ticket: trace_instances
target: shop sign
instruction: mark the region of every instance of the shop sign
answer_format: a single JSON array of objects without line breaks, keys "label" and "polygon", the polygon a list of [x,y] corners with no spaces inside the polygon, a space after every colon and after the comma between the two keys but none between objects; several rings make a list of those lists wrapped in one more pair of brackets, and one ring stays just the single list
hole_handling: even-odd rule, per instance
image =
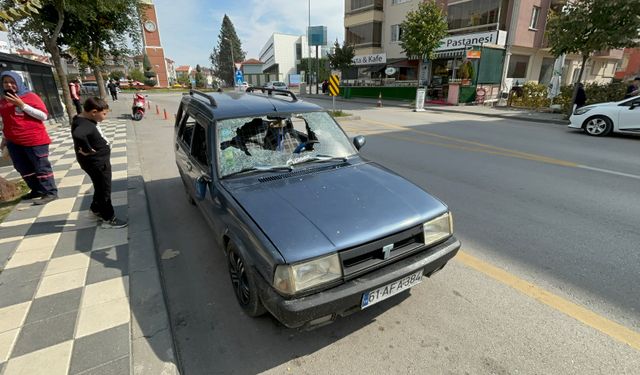
[{"label": "shop sign", "polygon": [[394,75],[396,72],[396,68],[394,67],[387,67],[385,70],[385,74],[388,75]]},{"label": "shop sign", "polygon": [[366,65],[385,64],[387,60],[386,53],[379,53],[381,54],[362,55],[354,56],[352,60],[354,65]]},{"label": "shop sign", "polygon": [[480,59],[481,57],[481,51],[479,50],[470,50],[466,51],[466,58],[469,59]]},{"label": "shop sign", "polygon": [[426,89],[422,88],[417,89],[415,107],[414,111],[418,112],[425,111],[424,107],[424,103],[426,96]]},{"label": "shop sign", "polygon": [[489,44],[504,45],[506,41],[506,32],[502,31],[491,31],[489,32],[485,32],[461,35],[455,35],[442,39],[441,44],[435,51],[441,51],[465,48],[468,46],[479,46],[483,44]]}]

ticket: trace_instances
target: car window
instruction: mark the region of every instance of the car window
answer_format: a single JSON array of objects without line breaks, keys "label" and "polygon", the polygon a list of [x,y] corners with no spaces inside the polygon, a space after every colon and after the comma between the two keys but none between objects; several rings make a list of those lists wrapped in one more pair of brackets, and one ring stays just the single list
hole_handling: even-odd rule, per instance
[{"label": "car window", "polygon": [[195,120],[191,118],[188,114],[185,113],[183,121],[179,130],[178,135],[179,139],[183,142],[186,147],[187,151],[190,149],[192,136],[193,136],[193,132],[195,125]]},{"label": "car window", "polygon": [[192,131],[194,132],[193,137],[191,149],[191,154],[198,162],[204,166],[208,165],[206,138],[206,131],[204,126],[197,122],[196,123]]},{"label": "car window", "polygon": [[629,100],[620,104],[620,106],[624,106],[629,107],[632,105],[636,106],[640,106],[640,98],[636,98],[632,100]]},{"label": "car window", "polygon": [[261,117],[237,118],[218,121],[216,125],[217,139],[217,168],[221,177],[249,168],[295,165],[318,156],[346,157],[357,153],[342,130],[327,112],[307,112],[284,115],[277,117]]}]

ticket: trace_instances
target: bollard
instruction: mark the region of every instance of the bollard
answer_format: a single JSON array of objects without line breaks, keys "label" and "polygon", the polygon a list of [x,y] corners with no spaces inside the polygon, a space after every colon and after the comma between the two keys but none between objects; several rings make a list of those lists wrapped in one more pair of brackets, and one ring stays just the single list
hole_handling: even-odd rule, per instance
[{"label": "bollard", "polygon": [[160,114],[159,110],[159,106],[157,104],[156,106],[156,114]]},{"label": "bollard", "polygon": [[166,109],[163,109],[164,113],[164,120],[168,120],[168,117]]},{"label": "bollard", "polygon": [[150,111],[151,106],[150,108],[150,103],[151,102],[147,101],[147,110],[148,108]]},{"label": "bollard", "polygon": [[381,93],[380,91],[377,102],[377,107],[381,108],[382,106],[382,98]]}]

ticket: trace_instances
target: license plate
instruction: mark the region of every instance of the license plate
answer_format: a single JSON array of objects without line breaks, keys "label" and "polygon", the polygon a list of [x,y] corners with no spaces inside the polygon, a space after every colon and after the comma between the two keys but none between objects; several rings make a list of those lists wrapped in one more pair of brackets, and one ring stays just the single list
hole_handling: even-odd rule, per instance
[{"label": "license plate", "polygon": [[361,307],[363,309],[382,301],[408,289],[418,284],[422,281],[423,269],[421,269],[412,274],[381,287],[364,293],[362,296]]}]

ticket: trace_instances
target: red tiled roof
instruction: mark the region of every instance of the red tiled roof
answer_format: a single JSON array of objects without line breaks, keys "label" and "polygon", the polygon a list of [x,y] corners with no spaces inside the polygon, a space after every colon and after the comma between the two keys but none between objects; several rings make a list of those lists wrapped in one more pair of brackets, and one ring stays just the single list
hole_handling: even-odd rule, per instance
[{"label": "red tiled roof", "polygon": [[259,65],[264,64],[264,63],[256,59],[250,58],[252,59],[248,59],[241,63],[244,65]]},{"label": "red tiled roof", "polygon": [[180,66],[174,69],[177,71],[189,71],[190,67],[191,66],[187,66],[183,65],[184,66]]}]

